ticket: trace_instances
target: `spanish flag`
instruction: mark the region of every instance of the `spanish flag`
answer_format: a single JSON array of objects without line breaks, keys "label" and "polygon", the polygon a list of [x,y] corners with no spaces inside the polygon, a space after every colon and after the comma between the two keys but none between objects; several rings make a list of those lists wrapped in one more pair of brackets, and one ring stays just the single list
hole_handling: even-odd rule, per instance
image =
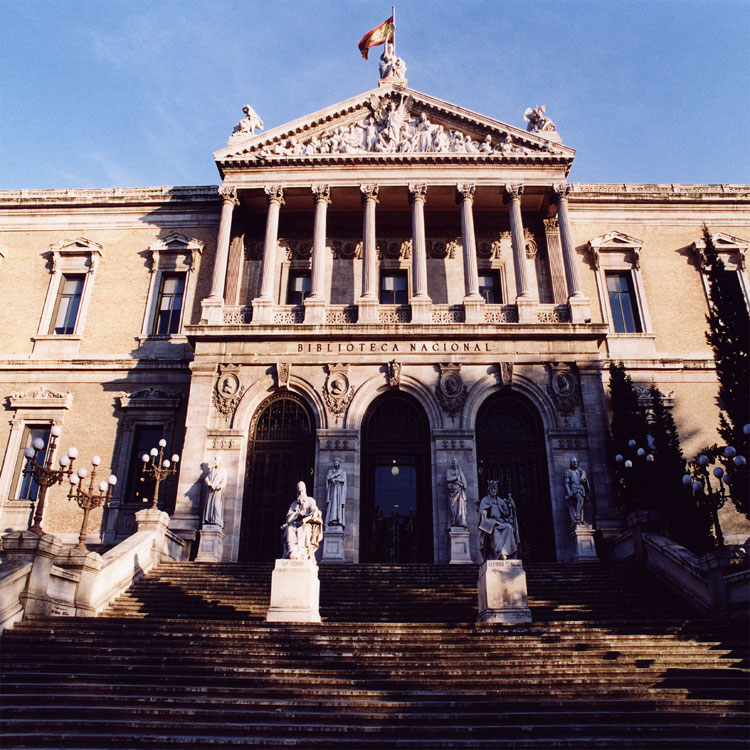
[{"label": "spanish flag", "polygon": [[395,25],[393,19],[393,15],[391,17],[376,27],[365,34],[357,46],[362,53],[362,57],[366,60],[368,59],[368,52],[370,47],[381,45],[392,39],[395,32]]}]

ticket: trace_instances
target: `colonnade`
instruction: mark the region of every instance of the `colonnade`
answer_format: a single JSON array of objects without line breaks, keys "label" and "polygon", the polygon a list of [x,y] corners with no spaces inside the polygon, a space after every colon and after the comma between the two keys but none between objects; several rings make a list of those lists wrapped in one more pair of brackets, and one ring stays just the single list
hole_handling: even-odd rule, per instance
[{"label": "colonnade", "polygon": [[[430,323],[432,305],[427,282],[427,249],[424,214],[428,186],[422,183],[408,184],[412,223],[412,291],[410,301],[413,323]],[[363,265],[361,294],[357,301],[359,323],[377,323],[379,303],[376,248],[376,211],[379,189],[377,184],[361,184],[360,188],[363,211]],[[519,323],[535,323],[537,300],[531,285],[520,200],[525,186],[518,184],[507,184],[503,188],[504,202],[508,203]],[[484,323],[484,301],[479,292],[479,280],[473,212],[475,185],[459,183],[456,187],[456,200],[460,207],[465,285],[464,307],[466,323]],[[260,294],[252,301],[253,323],[266,324],[273,322],[274,310],[273,285],[277,254],[279,217],[284,201],[284,186],[268,186],[264,188],[268,205],[263,252]],[[310,295],[305,301],[305,323],[320,324],[325,322],[324,272],[325,264],[327,211],[331,201],[330,186],[320,184],[311,187],[314,204],[314,222]],[[572,323],[584,322],[589,316],[589,303],[582,290],[570,224],[567,201],[570,186],[563,184],[551,186],[558,217],[559,236]],[[221,186],[219,193],[223,200],[210,296],[203,301],[204,318],[210,323],[222,323],[220,312],[223,307],[233,210],[238,203],[236,187]]]}]

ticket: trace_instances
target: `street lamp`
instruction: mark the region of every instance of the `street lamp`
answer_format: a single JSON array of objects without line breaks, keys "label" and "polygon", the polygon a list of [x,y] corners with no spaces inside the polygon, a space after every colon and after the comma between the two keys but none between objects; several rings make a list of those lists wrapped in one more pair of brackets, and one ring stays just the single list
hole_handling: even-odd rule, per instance
[{"label": "street lamp", "polygon": [[30,475],[39,487],[38,499],[32,525],[29,530],[39,534],[43,534],[42,523],[47,492],[48,488],[63,481],[66,476],[71,476],[73,469],[73,463],[78,455],[78,450],[74,447],[69,448],[66,454],[59,458],[60,469],[52,469],[57,443],[57,439],[61,433],[61,427],[53,424],[50,430],[51,441],[47,451],[41,462],[37,462],[37,455],[45,446],[45,441],[40,438],[35,438],[30,446],[25,449],[24,455],[28,461],[22,472],[25,475]]},{"label": "street lamp", "polygon": [[78,543],[74,549],[86,551],[85,541],[90,511],[102,504],[111,497],[113,489],[117,482],[117,478],[114,474],[109,476],[107,481],[100,481],[97,487],[95,483],[97,468],[102,460],[97,454],[91,458],[92,468],[88,490],[84,489],[82,484],[88,473],[84,467],[79,467],[75,474],[71,473],[69,479],[70,487],[67,499],[74,499],[84,512]]},{"label": "street lamp", "polygon": [[[635,475],[632,479],[633,484],[634,498],[636,505],[640,502],[641,496],[641,486],[644,480],[643,473],[645,466],[642,465],[641,459],[647,464],[654,462],[654,456],[644,448],[637,446],[636,440],[630,439],[623,453],[617,453],[615,457],[615,462],[623,465],[624,469],[629,470],[635,466]],[[628,480],[627,475],[623,475],[623,482]]]},{"label": "street lamp", "polygon": [[159,485],[162,480],[176,473],[177,469],[177,465],[180,459],[179,454],[173,454],[171,460],[163,458],[164,449],[167,443],[165,439],[161,439],[158,444],[160,449],[152,448],[149,453],[144,453],[141,458],[143,463],[142,470],[142,474],[155,478],[155,485],[151,508],[157,510],[158,502],[158,495]]}]

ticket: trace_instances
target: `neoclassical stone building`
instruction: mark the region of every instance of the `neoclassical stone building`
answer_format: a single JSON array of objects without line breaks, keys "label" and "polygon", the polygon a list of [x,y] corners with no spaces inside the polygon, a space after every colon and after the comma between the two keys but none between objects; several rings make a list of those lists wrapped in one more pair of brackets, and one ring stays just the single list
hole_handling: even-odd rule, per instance
[{"label": "neoclassical stone building", "polygon": [[[119,479],[113,499],[93,514],[88,541],[114,544],[134,531],[134,514],[150,500],[154,485],[142,477],[140,456],[165,438],[168,452],[180,454],[179,472],[161,484],[159,504],[171,513],[171,530],[200,547],[206,471],[218,455],[228,471],[222,530],[213,529],[210,555],[226,560],[273,559],[280,552],[280,526],[300,479],[326,512],[326,475],[337,457],[347,475],[345,522],[339,545],[326,548],[328,559],[350,561],[449,561],[449,510],[444,477],[454,458],[466,476],[471,554],[478,561],[476,504],[494,478],[518,505],[522,559],[569,560],[575,555],[562,477],[574,454],[588,473],[593,489],[584,513],[595,529],[600,550],[624,527],[613,493],[607,446],[607,366],[623,360],[638,386],[658,385],[671,405],[688,453],[716,439],[717,410],[714,362],[704,339],[707,298],[701,263],[701,226],[707,223],[734,279],[749,296],[745,262],[750,234],[750,186],[570,184],[567,179],[575,155],[544,116],[528,132],[409,89],[403,79],[388,79],[374,90],[263,133],[252,110],[215,157],[222,185],[205,187],[0,192],[0,281],[3,329],[0,380],[5,416],[0,423],[0,520],[3,530],[28,528],[37,489],[22,473],[23,451],[36,436],[48,442],[51,425],[61,424],[60,447],[78,446],[83,466],[94,453]],[[43,527],[66,540],[76,540],[81,514],[60,486],[50,489]]]}]

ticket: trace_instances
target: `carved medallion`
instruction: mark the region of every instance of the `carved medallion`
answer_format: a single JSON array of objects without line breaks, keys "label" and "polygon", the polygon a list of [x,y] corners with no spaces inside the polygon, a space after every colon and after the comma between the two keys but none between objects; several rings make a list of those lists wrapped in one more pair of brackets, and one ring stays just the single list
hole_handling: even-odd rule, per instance
[{"label": "carved medallion", "polygon": [[348,376],[348,365],[343,364],[328,365],[328,376],[324,385],[323,392],[324,400],[328,408],[337,421],[344,415],[354,395],[354,389],[351,385]]},{"label": "carved medallion", "polygon": [[437,399],[443,409],[452,419],[462,409],[467,397],[467,389],[463,382],[460,372],[461,364],[439,364],[440,372],[438,383],[435,389]]},{"label": "carved medallion", "polygon": [[229,419],[234,413],[246,389],[241,384],[239,377],[239,367],[236,365],[219,365],[218,370],[218,376],[214,388],[212,401],[215,407],[225,418]]},{"label": "carved medallion", "polygon": [[362,258],[362,249],[363,245],[361,241],[347,240],[332,240],[331,246],[334,259],[342,259],[346,260]]},{"label": "carved medallion", "polygon": [[552,398],[556,408],[562,416],[571,416],[580,400],[580,389],[576,375],[569,364],[553,362],[548,364],[550,376],[550,381],[547,386],[547,390]]}]

